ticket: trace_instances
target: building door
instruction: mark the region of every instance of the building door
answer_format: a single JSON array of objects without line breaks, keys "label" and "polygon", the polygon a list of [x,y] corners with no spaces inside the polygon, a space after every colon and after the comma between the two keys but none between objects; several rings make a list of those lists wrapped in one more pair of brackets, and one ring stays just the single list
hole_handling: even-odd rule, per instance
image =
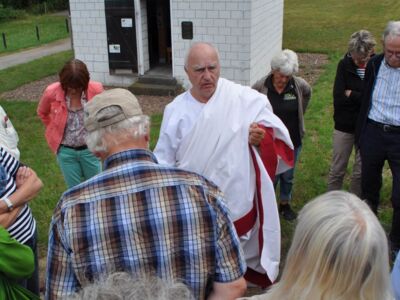
[{"label": "building door", "polygon": [[133,71],[137,71],[137,53],[136,36],[135,19],[134,0],[105,0],[106,25],[107,29],[108,54],[109,58],[109,66],[110,70],[121,69],[129,69]]},{"label": "building door", "polygon": [[147,3],[148,30],[149,42],[149,49],[150,67],[152,68],[156,66],[163,65],[171,65],[172,61],[171,44],[171,35],[170,12],[170,0],[148,0]]}]

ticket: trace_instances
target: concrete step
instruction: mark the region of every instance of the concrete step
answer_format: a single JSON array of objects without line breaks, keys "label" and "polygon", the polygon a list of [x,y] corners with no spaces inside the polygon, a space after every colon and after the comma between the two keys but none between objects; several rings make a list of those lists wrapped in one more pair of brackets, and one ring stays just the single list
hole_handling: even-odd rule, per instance
[{"label": "concrete step", "polygon": [[148,95],[169,96],[175,96],[182,92],[183,90],[181,86],[177,84],[173,85],[160,84],[144,83],[138,81],[136,82],[127,88],[134,94],[141,95]]},{"label": "concrete step", "polygon": [[139,77],[137,82],[145,84],[167,85],[171,85],[174,86],[177,84],[177,80],[173,77],[172,76],[152,75],[145,75]]}]

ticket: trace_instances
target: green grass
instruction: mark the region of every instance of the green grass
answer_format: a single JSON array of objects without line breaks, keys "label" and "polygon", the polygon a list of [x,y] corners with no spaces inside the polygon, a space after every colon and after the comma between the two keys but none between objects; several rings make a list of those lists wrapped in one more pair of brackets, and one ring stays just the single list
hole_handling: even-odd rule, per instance
[{"label": "green grass", "polygon": [[343,52],[346,48],[348,39],[353,32],[362,29],[366,29],[372,32],[379,43],[382,32],[388,20],[398,20],[400,13],[400,7],[397,0],[383,0],[379,1],[359,0],[340,1],[334,0],[326,0],[322,1],[314,0],[285,0],[284,25],[284,47],[302,52],[326,53],[337,52]]},{"label": "green grass", "polygon": [[[0,55],[32,47],[34,47],[54,41],[68,37],[69,35],[66,29],[65,18],[67,18],[62,16],[43,15],[39,16],[28,16],[27,18],[6,22],[0,23],[0,34],[5,32],[7,44],[7,48],[4,47],[2,38],[0,44]],[[40,41],[37,40],[36,33],[36,25],[39,29]]]},{"label": "green grass", "polygon": [[70,50],[68,51],[62,52],[49,56],[39,59],[35,60],[31,62],[8,68],[0,71],[0,93],[6,91],[14,89],[22,85],[36,80],[47,76],[55,74],[61,69],[65,62],[73,57],[72,51]]},{"label": "green grass", "polygon": [[[333,122],[332,117],[332,86],[338,61],[347,49],[346,44],[351,33],[362,28],[372,31],[378,41],[388,19],[396,19],[400,14],[400,9],[395,0],[385,0],[377,2],[354,0],[329,0],[325,1],[313,0],[286,0],[285,4],[284,27],[284,46],[297,51],[326,53],[330,59],[322,75],[313,87],[313,96],[305,118],[307,132],[303,142],[303,149],[296,170],[293,197],[293,205],[297,211],[311,199],[326,191],[326,181],[331,158]],[[65,189],[64,183],[54,156],[50,151],[44,139],[44,130],[35,112],[37,103],[23,102],[8,102],[0,101],[9,114],[20,135],[20,148],[23,161],[35,169],[46,185],[37,198],[32,201],[32,208],[39,225],[39,244],[42,250],[46,248],[48,227],[53,209],[60,196]],[[71,51],[53,56],[28,64],[0,71],[0,92],[12,89],[22,84],[57,72],[66,60],[72,56]],[[386,167],[382,195],[382,210],[379,218],[386,229],[390,228],[391,213],[390,202],[391,175]],[[295,224],[282,221],[283,254],[287,252]],[[152,116],[151,148],[154,148],[158,136],[162,115]],[[349,184],[348,177],[345,182],[345,189]]]}]

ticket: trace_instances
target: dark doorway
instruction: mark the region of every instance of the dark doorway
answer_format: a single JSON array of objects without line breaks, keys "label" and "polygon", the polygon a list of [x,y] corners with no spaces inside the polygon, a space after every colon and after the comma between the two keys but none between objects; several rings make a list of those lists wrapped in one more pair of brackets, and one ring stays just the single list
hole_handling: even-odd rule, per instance
[{"label": "dark doorway", "polygon": [[108,48],[109,64],[110,70],[121,69],[129,69],[133,71],[137,71],[137,59],[136,36],[135,19],[134,0],[105,0],[105,6],[106,20],[107,34]]},{"label": "dark doorway", "polygon": [[149,48],[150,68],[162,65],[171,65],[172,61],[171,44],[171,35],[170,12],[170,0],[148,0],[147,3],[148,30],[149,44]]}]

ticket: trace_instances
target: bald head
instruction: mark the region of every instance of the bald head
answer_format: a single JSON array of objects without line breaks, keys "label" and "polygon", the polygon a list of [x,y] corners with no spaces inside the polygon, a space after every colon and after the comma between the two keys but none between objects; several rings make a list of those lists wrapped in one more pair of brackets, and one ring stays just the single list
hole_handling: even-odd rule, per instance
[{"label": "bald head", "polygon": [[214,51],[217,57],[219,63],[219,54],[218,49],[214,47],[211,43],[203,42],[195,42],[195,43],[191,45],[191,46],[187,52],[185,57],[184,64],[185,69],[187,68],[189,59],[190,56],[195,55],[197,51],[204,51],[204,50],[213,52]]},{"label": "bald head", "polygon": [[185,60],[185,70],[192,85],[191,93],[194,98],[199,101],[205,103],[210,99],[216,90],[220,73],[220,67],[218,50],[209,43],[199,42],[192,45],[187,54]]}]

